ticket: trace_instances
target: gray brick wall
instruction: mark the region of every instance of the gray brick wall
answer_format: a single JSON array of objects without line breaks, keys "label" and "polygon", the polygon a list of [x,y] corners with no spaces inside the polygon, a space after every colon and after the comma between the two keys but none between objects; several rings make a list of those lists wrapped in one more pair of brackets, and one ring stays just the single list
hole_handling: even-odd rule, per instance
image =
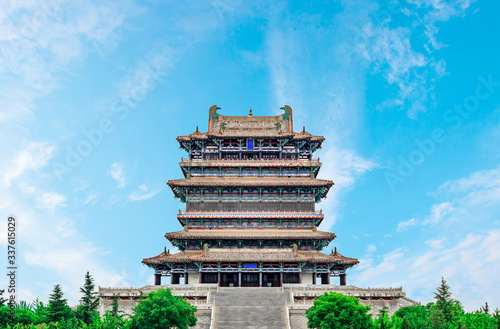
[{"label": "gray brick wall", "polygon": [[191,327],[191,328],[198,329],[209,329],[210,327],[211,316],[210,313],[205,313],[197,314],[199,313],[196,314],[197,320],[197,324],[195,327]]},{"label": "gray brick wall", "polygon": [[305,312],[295,311],[290,311],[290,325],[291,329],[307,329],[307,319],[305,315]]}]

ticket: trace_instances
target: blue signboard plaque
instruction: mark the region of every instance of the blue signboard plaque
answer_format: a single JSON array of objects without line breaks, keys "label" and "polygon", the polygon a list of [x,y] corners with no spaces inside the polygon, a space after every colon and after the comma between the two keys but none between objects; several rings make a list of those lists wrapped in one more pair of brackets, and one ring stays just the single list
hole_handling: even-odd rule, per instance
[{"label": "blue signboard plaque", "polygon": [[247,150],[254,150],[254,148],[253,139],[248,139],[247,142]]}]

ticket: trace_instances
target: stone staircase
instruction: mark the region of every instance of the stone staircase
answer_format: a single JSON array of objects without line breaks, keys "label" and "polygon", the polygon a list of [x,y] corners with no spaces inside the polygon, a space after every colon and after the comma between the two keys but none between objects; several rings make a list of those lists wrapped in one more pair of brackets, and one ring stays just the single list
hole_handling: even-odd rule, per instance
[{"label": "stone staircase", "polygon": [[250,329],[286,329],[286,313],[285,309],[289,296],[289,292],[282,292],[280,288],[246,288],[236,287],[234,288],[220,288],[220,292],[212,292],[212,298],[215,308],[215,329],[237,329],[241,328]]}]

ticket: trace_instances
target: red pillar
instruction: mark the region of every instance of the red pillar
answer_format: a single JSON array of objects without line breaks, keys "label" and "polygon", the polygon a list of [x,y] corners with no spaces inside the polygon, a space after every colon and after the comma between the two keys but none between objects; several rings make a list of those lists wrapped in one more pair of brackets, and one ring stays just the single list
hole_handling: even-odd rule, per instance
[{"label": "red pillar", "polygon": [[188,284],[188,274],[186,271],[185,276],[185,284]]},{"label": "red pillar", "polygon": [[312,284],[315,285],[316,285],[316,272],[314,272],[313,275],[312,280]]},{"label": "red pillar", "polygon": [[221,274],[222,273],[218,272],[218,286],[221,286]]},{"label": "red pillar", "polygon": [[280,280],[279,285],[280,287],[283,286],[283,272],[280,272]]},{"label": "red pillar", "polygon": [[155,274],[155,285],[161,285],[161,274]]}]

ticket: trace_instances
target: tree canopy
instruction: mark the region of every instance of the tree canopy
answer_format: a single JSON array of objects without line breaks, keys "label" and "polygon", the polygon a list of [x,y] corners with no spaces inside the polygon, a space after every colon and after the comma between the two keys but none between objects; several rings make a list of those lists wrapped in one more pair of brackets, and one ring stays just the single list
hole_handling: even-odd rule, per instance
[{"label": "tree canopy", "polygon": [[324,329],[331,328],[345,329],[356,328],[361,329],[372,328],[372,321],[371,316],[367,313],[371,307],[361,305],[359,299],[338,293],[332,292],[330,293],[326,293],[315,300],[313,306],[305,312],[308,319],[308,327]]},{"label": "tree canopy", "polygon": [[135,308],[134,320],[138,328],[149,328],[153,329],[170,328],[187,329],[188,327],[196,325],[197,320],[194,314],[197,309],[182,298],[183,297],[174,296],[169,289],[161,289],[161,288],[156,291],[149,293],[146,298],[141,301]]}]

